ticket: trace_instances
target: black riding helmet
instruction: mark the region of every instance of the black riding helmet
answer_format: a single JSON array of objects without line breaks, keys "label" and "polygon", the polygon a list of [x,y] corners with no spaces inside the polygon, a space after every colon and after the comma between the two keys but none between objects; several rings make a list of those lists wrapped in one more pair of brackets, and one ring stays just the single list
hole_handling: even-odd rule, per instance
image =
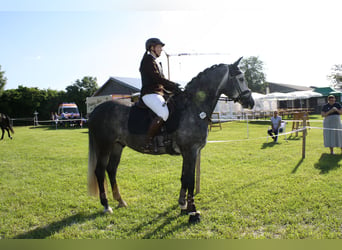
[{"label": "black riding helmet", "polygon": [[152,46],[160,45],[164,46],[166,45],[162,42],[161,41],[160,39],[156,38],[151,38],[147,40],[145,44],[146,51],[149,51]]}]

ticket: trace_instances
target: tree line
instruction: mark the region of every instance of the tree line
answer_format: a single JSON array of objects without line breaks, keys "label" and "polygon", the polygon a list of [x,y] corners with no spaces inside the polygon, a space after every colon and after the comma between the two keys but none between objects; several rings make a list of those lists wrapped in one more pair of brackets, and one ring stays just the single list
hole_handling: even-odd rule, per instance
[{"label": "tree line", "polygon": [[65,91],[62,91],[47,89],[42,90],[36,87],[30,87],[20,86],[16,89],[3,90],[3,86],[5,85],[7,79],[2,74],[2,81],[0,80],[2,87],[0,90],[0,113],[4,113],[8,115],[12,118],[24,118],[33,117],[36,110],[39,114],[39,120],[51,120],[51,112],[57,112],[59,104],[66,102],[75,102],[78,106],[80,112],[84,118],[86,115],[86,98],[94,94],[98,87],[96,78],[88,76],[85,77],[81,80],[76,80],[75,83],[66,87]]}]

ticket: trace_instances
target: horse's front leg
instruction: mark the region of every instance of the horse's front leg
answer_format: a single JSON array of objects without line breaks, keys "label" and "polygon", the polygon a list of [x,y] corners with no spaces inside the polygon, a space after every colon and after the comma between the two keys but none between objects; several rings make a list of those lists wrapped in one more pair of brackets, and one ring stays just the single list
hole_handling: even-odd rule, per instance
[{"label": "horse's front leg", "polygon": [[[196,161],[198,153],[199,153],[200,149],[194,147],[188,150],[182,151],[183,158],[182,179],[181,177],[182,187],[180,192],[179,203],[183,209],[186,203],[186,212],[190,215],[189,222],[191,223],[200,222],[200,217],[199,213],[196,209],[194,201],[195,174]],[[185,201],[186,191],[188,192],[186,200]]]},{"label": "horse's front leg", "polygon": [[0,128],[2,129],[2,136],[0,140],[3,140],[4,134],[4,128]]},{"label": "horse's front leg", "polygon": [[187,205],[186,194],[187,190],[186,187],[183,187],[183,184],[180,191],[179,199],[178,202],[181,209],[182,214],[185,213],[187,213]]}]

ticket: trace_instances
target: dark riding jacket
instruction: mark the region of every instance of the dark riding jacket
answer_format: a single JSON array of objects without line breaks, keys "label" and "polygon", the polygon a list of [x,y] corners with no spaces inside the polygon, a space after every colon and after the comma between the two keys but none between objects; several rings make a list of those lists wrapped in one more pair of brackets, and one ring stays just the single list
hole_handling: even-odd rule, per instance
[{"label": "dark riding jacket", "polygon": [[178,89],[178,84],[175,83],[166,79],[163,74],[159,69],[159,68],[155,59],[151,54],[147,53],[145,53],[143,57],[140,66],[140,70],[142,83],[141,96],[154,93],[162,95],[164,94],[164,90],[171,92],[173,92]]}]

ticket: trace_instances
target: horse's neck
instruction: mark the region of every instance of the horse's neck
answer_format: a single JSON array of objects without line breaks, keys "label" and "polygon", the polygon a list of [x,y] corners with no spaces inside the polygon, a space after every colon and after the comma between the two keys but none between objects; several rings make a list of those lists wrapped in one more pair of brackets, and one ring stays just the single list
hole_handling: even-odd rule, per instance
[{"label": "horse's neck", "polygon": [[228,69],[226,70],[218,65],[216,68],[204,75],[198,79],[193,85],[187,92],[190,101],[195,108],[199,113],[204,112],[210,117],[216,106],[218,100],[221,94],[220,88],[223,82],[228,80]]}]

